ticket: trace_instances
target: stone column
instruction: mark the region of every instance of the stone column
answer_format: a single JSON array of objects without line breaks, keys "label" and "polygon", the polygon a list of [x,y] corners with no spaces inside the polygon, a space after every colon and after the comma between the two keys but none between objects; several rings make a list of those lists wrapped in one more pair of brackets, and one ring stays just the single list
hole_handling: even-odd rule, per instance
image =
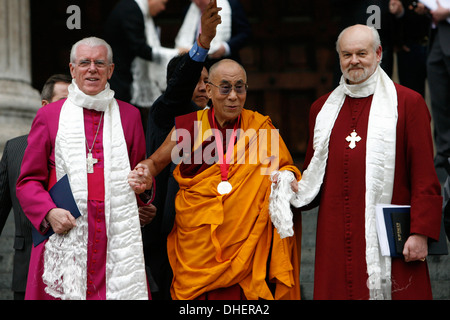
[{"label": "stone column", "polygon": [[31,123],[40,105],[40,96],[38,91],[32,88],[31,83],[31,58],[30,23],[30,5],[29,0],[0,0],[0,152],[2,152],[4,145],[7,140],[16,136],[28,133],[30,128]]}]

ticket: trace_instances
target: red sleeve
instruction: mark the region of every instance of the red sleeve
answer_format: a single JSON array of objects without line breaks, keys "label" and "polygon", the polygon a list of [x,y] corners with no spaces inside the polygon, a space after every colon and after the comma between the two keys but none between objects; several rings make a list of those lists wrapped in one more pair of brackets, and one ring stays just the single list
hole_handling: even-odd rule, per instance
[{"label": "red sleeve", "polygon": [[402,102],[405,106],[405,147],[407,167],[409,171],[411,194],[411,233],[423,234],[433,239],[439,240],[440,226],[442,214],[442,204],[441,187],[435,169],[433,160],[434,154],[430,123],[431,117],[427,106],[422,97],[414,92],[409,92],[403,95],[406,101]]}]

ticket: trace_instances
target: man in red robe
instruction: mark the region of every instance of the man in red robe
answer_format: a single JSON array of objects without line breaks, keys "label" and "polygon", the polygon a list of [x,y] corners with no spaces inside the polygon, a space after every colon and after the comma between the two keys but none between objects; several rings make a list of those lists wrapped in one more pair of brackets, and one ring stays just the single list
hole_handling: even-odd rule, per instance
[{"label": "man in red robe", "polygon": [[[299,183],[299,191],[292,203],[298,207],[319,206],[317,229],[314,292],[314,299],[431,299],[432,295],[426,259],[428,238],[437,240],[439,236],[442,201],[439,184],[433,164],[433,146],[430,131],[430,116],[425,102],[418,93],[392,82],[380,67],[382,49],[376,29],[361,25],[355,25],[344,30],[338,38],[337,49],[343,74],[340,84],[334,91],[320,98],[312,105],[310,113],[310,139],[304,166],[303,178]],[[411,205],[411,234],[405,245],[402,258],[383,257],[380,253],[375,225],[375,206],[379,203]]]},{"label": "man in red robe", "polygon": [[[72,47],[70,69],[73,80],[68,89],[68,98],[48,105],[39,110],[32,124],[17,186],[17,196],[25,213],[37,231],[43,234],[51,227],[55,233],[32,249],[25,299],[148,299],[148,294],[142,246],[137,199],[135,194],[128,185],[126,177],[130,169],[145,157],[145,140],[138,110],[129,104],[114,99],[114,93],[107,82],[114,70],[112,50],[104,40],[92,37],[81,40]],[[70,212],[56,206],[48,191],[51,187],[67,174],[74,198],[81,215],[75,220]]]}]

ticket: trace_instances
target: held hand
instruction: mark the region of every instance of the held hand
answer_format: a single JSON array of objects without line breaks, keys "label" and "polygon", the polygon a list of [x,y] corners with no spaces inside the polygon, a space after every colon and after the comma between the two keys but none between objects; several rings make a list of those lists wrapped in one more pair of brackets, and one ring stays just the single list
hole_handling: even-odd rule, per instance
[{"label": "held hand", "polygon": [[50,210],[47,214],[46,219],[50,224],[54,232],[58,234],[64,234],[70,231],[74,227],[76,226],[76,221],[69,211],[59,208],[55,208]]},{"label": "held hand", "polygon": [[291,183],[291,187],[293,192],[296,193],[298,192],[298,181],[294,179]]},{"label": "held hand", "polygon": [[201,18],[201,22],[202,32],[199,37],[198,41],[200,46],[204,47],[205,49],[209,49],[210,43],[214,38],[216,34],[216,29],[217,25],[221,23],[221,18],[218,12],[223,9],[217,7],[216,0],[212,0],[208,5],[202,14]]},{"label": "held hand", "polygon": [[[298,181],[294,178],[290,183],[291,188],[293,193],[297,193],[298,191]],[[273,175],[272,179],[272,183],[276,186],[278,182],[279,174],[280,173],[277,173]]]},{"label": "held hand", "polygon": [[144,226],[148,224],[153,220],[156,215],[157,209],[154,205],[150,204],[149,206],[145,206],[139,207],[139,217],[141,226]]},{"label": "held hand", "polygon": [[153,181],[152,177],[147,165],[142,163],[139,163],[135,168],[134,170],[129,173],[128,178],[128,182],[130,186],[136,194],[139,194],[147,190],[151,189]]},{"label": "held hand", "polygon": [[403,254],[406,262],[417,261],[417,260],[424,261],[428,254],[428,239],[425,235],[413,234],[407,240],[404,247]]}]

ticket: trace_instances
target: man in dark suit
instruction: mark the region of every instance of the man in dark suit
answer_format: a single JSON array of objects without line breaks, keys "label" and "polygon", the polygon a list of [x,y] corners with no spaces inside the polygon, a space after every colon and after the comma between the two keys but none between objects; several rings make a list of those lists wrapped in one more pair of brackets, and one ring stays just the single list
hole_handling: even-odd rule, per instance
[{"label": "man in dark suit", "polygon": [[448,159],[450,156],[450,59],[450,8],[445,8],[439,5],[437,9],[431,12],[433,19],[437,26],[434,32],[434,36],[432,40],[431,50],[429,53],[427,64],[427,69],[431,100],[431,108],[434,125],[434,133],[436,149],[435,164],[440,181],[444,182],[447,175],[444,169],[448,164]]},{"label": "man in dark suit", "polygon": [[[221,12],[222,24],[222,28],[218,28],[217,33],[209,53],[209,57],[211,60],[211,65],[221,59],[228,58],[240,62],[240,50],[247,45],[251,35],[251,28],[240,0],[216,0],[218,7],[223,7],[224,10]],[[185,11],[183,21],[178,34],[175,40],[175,46],[181,48],[189,48],[193,44],[189,41],[196,40],[194,35],[200,33],[198,28],[200,14],[211,0],[192,0]]]},{"label": "man in dark suit", "polygon": [[104,34],[103,38],[109,43],[112,48],[114,55],[115,70],[113,75],[109,82],[111,89],[115,91],[115,98],[129,103],[131,100],[131,87],[133,80],[131,69],[132,62],[137,57],[151,61],[152,59],[152,48],[148,45],[145,30],[145,23],[143,14],[135,0],[120,0],[108,17],[104,27]]},{"label": "man in dark suit", "polygon": [[224,47],[210,56],[211,59],[229,58],[240,62],[240,50],[247,45],[249,40],[251,37],[251,28],[242,5],[239,0],[228,0],[231,8],[231,17],[232,21],[231,24],[231,38],[227,41],[226,45],[228,46],[229,51]]},{"label": "man in dark suit", "polygon": [[[25,291],[27,280],[28,269],[32,243],[31,229],[32,227],[30,221],[26,217],[16,197],[16,182],[20,172],[21,164],[24,153],[27,146],[27,139],[28,135],[23,135],[7,141],[5,146],[0,164],[0,236],[12,207],[14,212],[15,226],[15,232],[14,247],[15,251],[13,273],[12,288],[15,300],[23,300],[25,295]],[[72,79],[66,75],[54,75],[48,79],[44,86],[41,94],[42,106],[66,97],[68,93],[67,89]]]},{"label": "man in dark suit", "polygon": [[[201,40],[194,44],[189,53],[173,58],[167,67],[167,89],[154,103],[149,113],[146,137],[146,149],[148,156],[157,150],[167,137],[174,125],[175,117],[205,108],[209,100],[206,91],[206,84],[208,80],[208,72],[204,65],[208,53],[207,49],[216,32],[217,21],[202,20],[202,31]],[[167,256],[167,237],[173,226],[175,215],[174,199],[179,187],[172,175],[175,165],[171,164],[164,169],[155,179],[155,197],[153,203],[158,209],[156,216],[151,223],[143,228],[144,255],[152,275],[158,286],[158,292],[151,292],[154,300],[160,299],[167,300],[171,299],[170,288],[172,277],[171,268]],[[206,9],[204,16],[209,13]],[[200,43],[207,48],[202,48]]]}]

